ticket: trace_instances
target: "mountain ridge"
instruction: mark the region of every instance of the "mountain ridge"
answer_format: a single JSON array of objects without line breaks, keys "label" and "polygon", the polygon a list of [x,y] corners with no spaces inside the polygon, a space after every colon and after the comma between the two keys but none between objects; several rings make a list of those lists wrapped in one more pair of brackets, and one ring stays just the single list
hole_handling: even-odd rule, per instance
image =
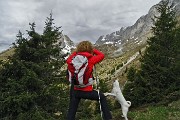
[{"label": "mountain ridge", "polygon": [[[109,52],[109,56],[118,56],[124,53],[125,52],[132,50],[137,47],[142,45],[146,44],[148,37],[151,37],[152,35],[151,28],[153,25],[153,20],[154,16],[158,16],[160,15],[156,9],[156,7],[163,1],[161,1],[157,4],[152,6],[149,10],[147,14],[142,16],[136,21],[134,25],[126,27],[127,28],[121,27],[120,30],[113,32],[109,34],[100,36],[96,42],[95,43],[96,47],[97,45],[103,52],[107,52],[102,49],[101,48],[101,46],[107,45],[111,45],[112,47],[116,47],[115,51],[113,51]],[[180,1],[178,0],[171,0],[170,3],[174,3],[175,4],[175,8],[177,11],[177,16],[180,16]]]}]

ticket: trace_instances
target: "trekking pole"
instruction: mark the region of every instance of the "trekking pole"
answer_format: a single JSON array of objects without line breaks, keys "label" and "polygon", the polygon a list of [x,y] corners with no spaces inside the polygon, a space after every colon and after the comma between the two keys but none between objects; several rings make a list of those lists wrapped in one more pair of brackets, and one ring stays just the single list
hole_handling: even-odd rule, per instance
[{"label": "trekking pole", "polygon": [[96,66],[94,66],[95,70],[95,75],[96,79],[95,77],[96,81],[96,87],[98,94],[99,100],[99,105],[100,103],[99,107],[100,106],[101,117],[103,120],[103,116],[102,109],[100,99],[99,86],[99,80],[97,76],[96,70]]}]

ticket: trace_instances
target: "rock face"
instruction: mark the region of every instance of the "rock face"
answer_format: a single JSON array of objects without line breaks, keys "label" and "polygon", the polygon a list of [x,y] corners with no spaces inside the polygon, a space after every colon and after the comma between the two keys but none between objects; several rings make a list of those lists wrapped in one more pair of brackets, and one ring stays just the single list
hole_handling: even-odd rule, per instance
[{"label": "rock face", "polygon": [[96,44],[100,45],[109,43],[120,44],[118,45],[122,44],[121,45],[126,43],[127,41],[132,40],[140,40],[141,36],[147,33],[150,29],[152,25],[152,22],[151,17],[152,19],[155,14],[157,15],[158,14],[155,8],[156,5],[152,7],[151,8],[148,13],[147,15],[142,16],[137,20],[135,24],[126,28],[123,28],[123,27],[118,31],[116,31],[110,34],[104,36],[104,35],[99,37],[99,38],[96,43]]},{"label": "rock face", "polygon": [[180,0],[171,0],[172,3],[175,4],[175,8],[177,11],[177,16],[180,16]]},{"label": "rock face", "polygon": [[[115,46],[119,47],[118,51],[120,48],[123,52],[124,51],[128,49],[124,47],[128,45],[127,44],[133,44],[133,46],[131,45],[131,48],[141,45],[146,43],[147,39],[147,38],[151,36],[151,28],[153,25],[152,17],[153,19],[155,15],[156,16],[159,16],[159,14],[156,8],[159,5],[157,4],[153,6],[152,6],[149,11],[148,14],[145,15],[140,17],[136,22],[135,24],[126,28],[123,28],[123,27],[118,31],[116,31],[110,34],[101,36],[99,38],[96,42],[95,44],[99,46],[106,44],[112,44]],[[180,0],[170,0],[170,3],[174,3],[175,7],[177,10],[177,15],[180,16]],[[162,1],[159,3],[160,4]]]},{"label": "rock face", "polygon": [[71,53],[71,49],[75,48],[75,46],[72,40],[66,35],[62,35],[62,37],[60,39],[61,45],[60,46],[62,49],[63,53],[67,54],[65,53]]}]

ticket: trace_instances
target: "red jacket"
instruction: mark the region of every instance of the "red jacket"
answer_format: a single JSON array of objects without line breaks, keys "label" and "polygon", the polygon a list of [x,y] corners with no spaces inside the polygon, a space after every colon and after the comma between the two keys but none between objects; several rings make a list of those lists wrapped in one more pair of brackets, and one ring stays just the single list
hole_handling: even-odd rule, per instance
[{"label": "red jacket", "polygon": [[[94,65],[99,62],[103,60],[104,58],[104,54],[98,50],[96,49],[94,49],[93,52],[94,55],[91,54],[87,52],[78,52],[79,53],[78,54],[85,56],[88,58],[88,71],[84,74],[87,74],[84,76],[88,77],[86,76],[91,76],[92,78],[92,73]],[[73,57],[77,54],[77,53],[77,52],[76,52],[72,53],[67,59],[66,62],[68,65],[68,70],[73,70],[72,66],[70,65]],[[82,88],[80,88],[74,87],[74,90],[88,91],[92,91],[93,89],[92,85]]]}]

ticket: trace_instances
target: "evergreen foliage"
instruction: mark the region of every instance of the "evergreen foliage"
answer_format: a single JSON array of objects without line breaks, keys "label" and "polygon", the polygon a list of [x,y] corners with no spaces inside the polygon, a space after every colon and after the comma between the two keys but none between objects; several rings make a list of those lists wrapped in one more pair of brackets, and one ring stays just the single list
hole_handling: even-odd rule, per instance
[{"label": "evergreen foliage", "polygon": [[136,74],[136,69],[132,67],[130,67],[127,74],[127,77],[129,81],[133,82]]},{"label": "evergreen foliage", "polygon": [[116,70],[117,70],[123,66],[123,63],[119,63],[121,64],[117,65]]},{"label": "evergreen foliage", "polygon": [[140,70],[136,71],[137,70],[130,69],[129,73],[128,74],[128,78],[130,82],[125,86],[124,93],[126,98],[131,100],[135,106],[144,104],[149,103],[155,103],[159,102],[163,100],[168,101],[166,96],[172,94],[177,97],[172,98],[175,99],[179,99],[178,94],[174,94],[179,92],[176,91],[180,91],[180,85],[179,83],[180,79],[180,75],[177,73],[180,73],[180,65],[179,67],[180,59],[180,42],[179,38],[180,38],[179,26],[177,26],[176,16],[175,12],[174,7],[173,5],[170,5],[169,1],[162,1],[160,5],[157,8],[158,12],[160,13],[160,17],[155,17],[154,21],[154,25],[152,29],[154,35],[150,38],[148,40],[148,46],[141,60],[141,65]]},{"label": "evergreen foliage", "polygon": [[112,75],[115,73],[116,69],[114,67],[110,72],[111,76]]},{"label": "evergreen foliage", "polygon": [[15,51],[14,55],[5,63],[2,64],[2,69],[0,69],[0,94],[1,92],[0,101],[0,120],[32,120],[59,119],[63,117],[63,116],[59,114],[65,114],[67,107],[67,86],[65,82],[64,73],[61,69],[62,65],[64,65],[64,58],[62,57],[59,39],[61,38],[62,34],[60,30],[61,27],[57,27],[53,26],[53,21],[52,14],[50,14],[50,17],[47,17],[45,24],[44,30],[42,35],[41,35],[35,31],[35,23],[29,24],[31,29],[27,31],[28,36],[26,39],[20,31],[17,35],[16,43],[14,43]]}]

